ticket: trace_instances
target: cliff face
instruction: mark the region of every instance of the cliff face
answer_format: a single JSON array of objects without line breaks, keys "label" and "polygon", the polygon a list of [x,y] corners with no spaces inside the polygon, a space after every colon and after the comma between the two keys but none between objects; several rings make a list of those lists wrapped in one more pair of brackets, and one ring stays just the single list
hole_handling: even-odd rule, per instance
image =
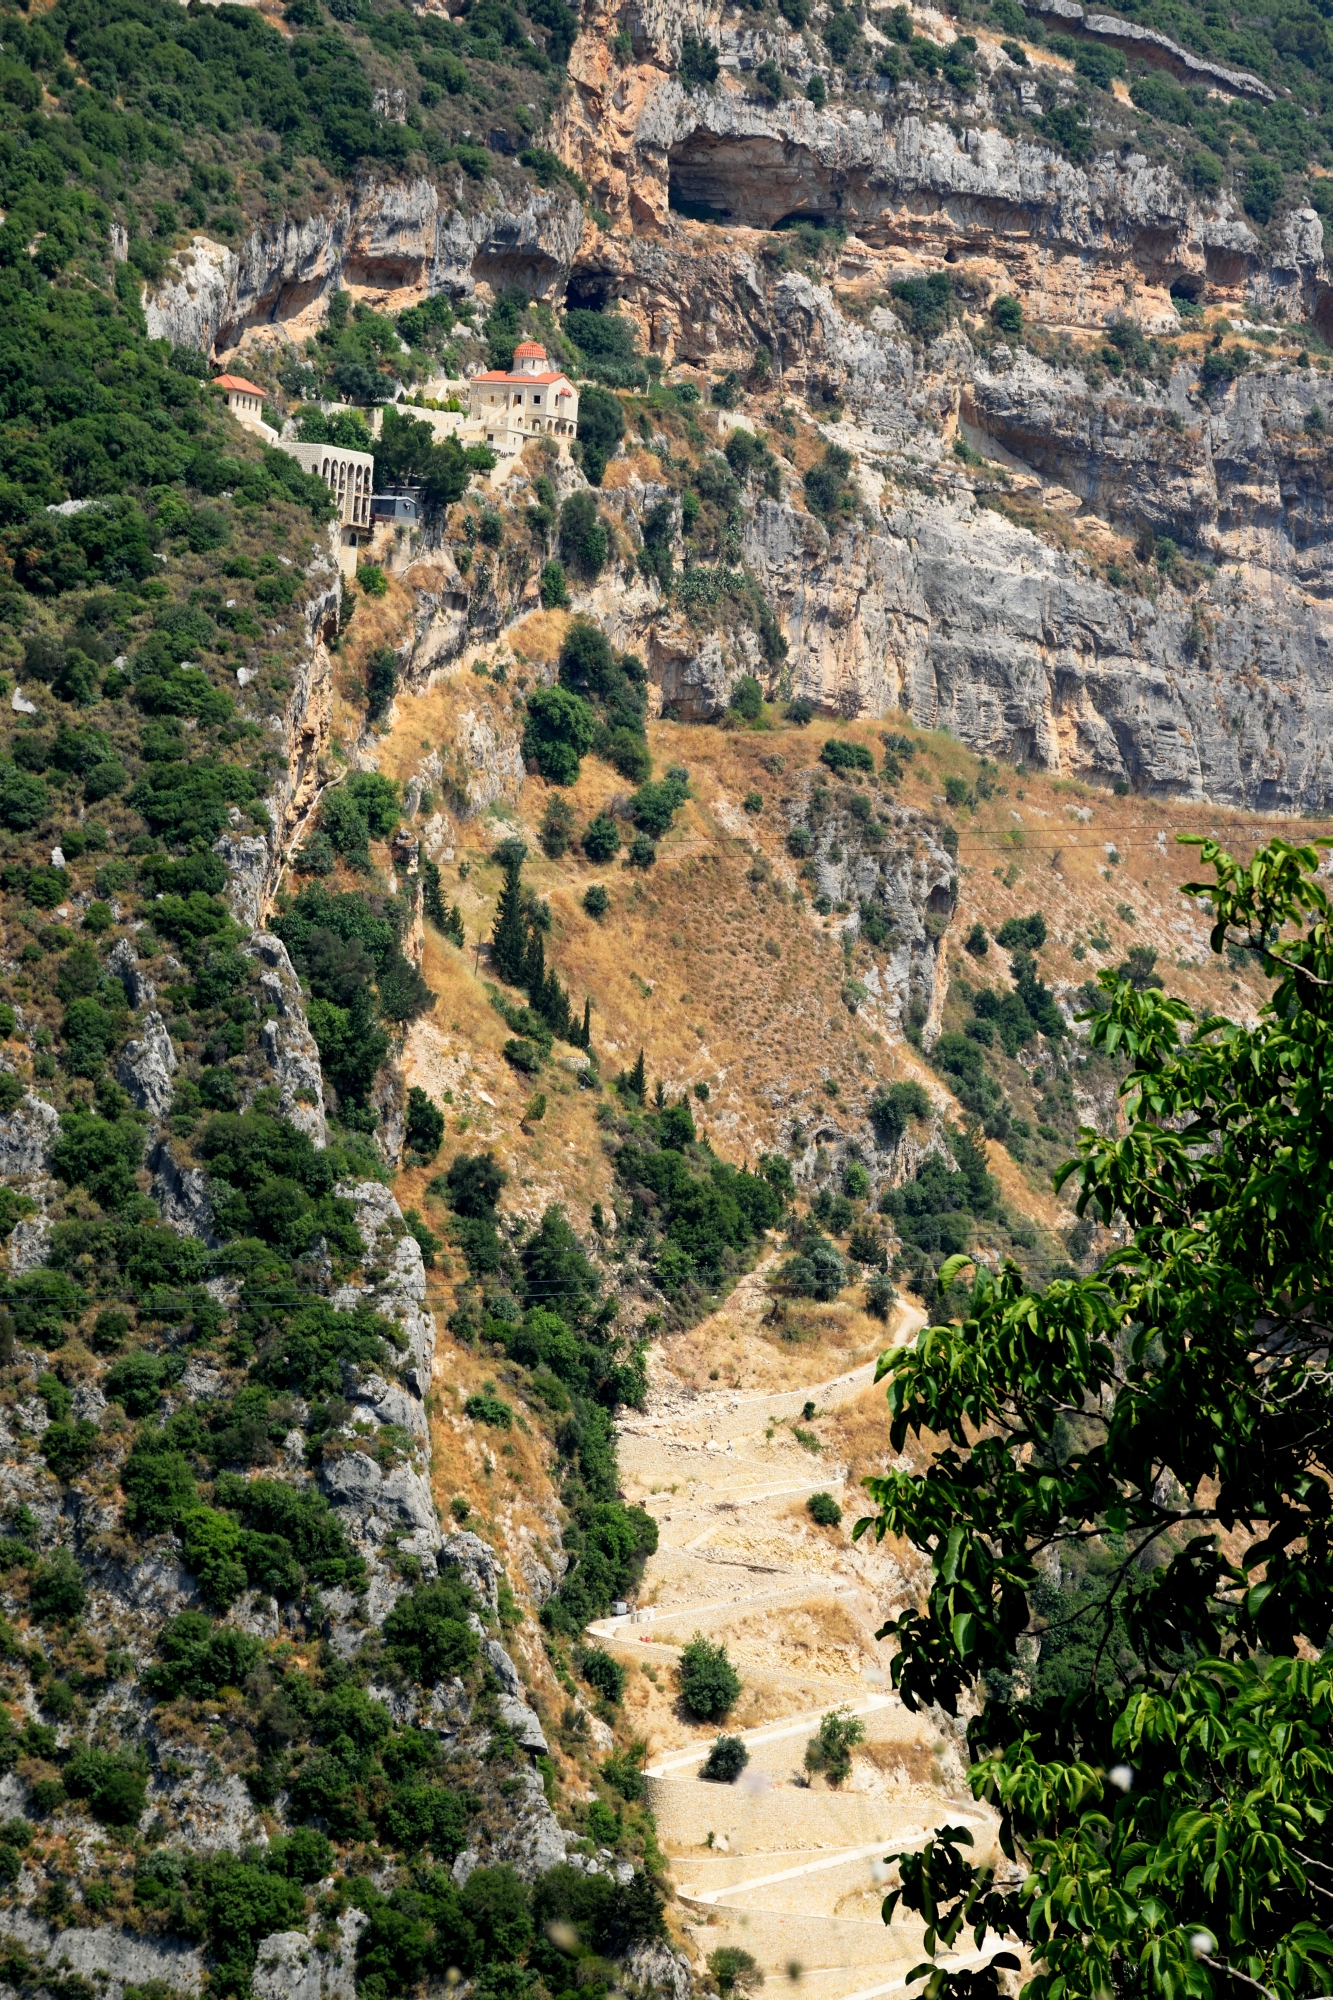
[{"label": "cliff face", "polygon": [[285,218],[276,228],[251,232],[238,251],[200,234],[178,258],[171,279],[145,302],[149,333],[205,351],[230,349],[256,328],[298,330],[313,307],[317,325],[326,295],[340,286],[379,292],[464,292],[480,280],[499,290],[515,285],[542,296],[561,284],[584,232],[583,210],[569,194],[535,194],[522,209],[507,209],[492,186],[490,199],[466,208],[460,185],[442,188],[424,177],[397,183],[367,176],[303,219]]},{"label": "cliff face", "polygon": [[[986,752],[1159,792],[1267,807],[1322,809],[1329,801],[1328,455],[1319,426],[1319,375],[1253,354],[1248,375],[1201,391],[1197,352],[1146,380],[1104,371],[1067,346],[1058,362],[953,329],[923,343],[893,313],[891,285],[905,275],[944,271],[976,316],[1004,292],[1019,297],[1029,326],[1094,335],[1127,315],[1144,335],[1181,336],[1180,297],[1263,320],[1324,322],[1333,305],[1319,217],[1295,208],[1260,235],[1226,196],[1199,199],[1171,168],[1122,148],[1077,164],[1031,138],[1004,136],[995,119],[1010,60],[984,36],[974,97],[962,105],[941,80],[878,81],[820,109],[801,97],[759,101],[747,78],[774,54],[799,81],[804,43],[709,9],[645,5],[587,15],[552,140],[606,216],[595,228],[567,191],[508,207],[496,182],[464,203],[459,185],[364,178],[322,212],[249,239],[238,255],[202,241],[147,309],[153,331],[219,352],[308,333],[337,284],[376,304],[516,285],[543,299],[618,307],[662,362],[715,374],[771,356],[768,393],[753,375],[748,416],[764,426],[781,404],[854,453],[864,506],[833,540],[801,504],[799,479],[744,512],[743,557],[768,594],[789,650],[780,674],[768,671],[748,634],[699,634],[628,571],[579,600],[643,656],[672,713],[715,714],[742,671],[847,715],[904,710]],[[484,564],[465,581],[444,549],[417,578],[416,638],[405,663],[418,681],[497,633],[536,600]],[[849,233],[825,268],[792,269],[773,226],[795,217],[839,224]],[[723,75],[713,88],[687,91],[672,65],[686,31],[718,43]],[[634,546],[641,517],[669,488],[639,475],[602,496]],[[1167,536],[1194,564],[1148,575],[1119,559]],[[317,739],[293,753],[286,813],[299,819]],[[719,225],[684,221],[676,208],[701,205]],[[618,29],[630,33],[633,57],[612,54]]]}]

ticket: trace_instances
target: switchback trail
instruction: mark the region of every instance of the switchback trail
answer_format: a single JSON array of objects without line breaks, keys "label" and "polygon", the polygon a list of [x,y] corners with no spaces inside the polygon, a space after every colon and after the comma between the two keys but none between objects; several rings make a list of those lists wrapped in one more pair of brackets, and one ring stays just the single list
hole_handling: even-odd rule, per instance
[{"label": "switchback trail", "polygon": [[[875,2000],[906,1989],[906,1976],[923,1958],[922,1925],[900,1912],[887,1927],[881,1917],[888,1852],[922,1843],[943,1823],[967,1824],[979,1849],[989,1844],[994,1822],[965,1792],[955,1743],[942,1737],[939,1719],[910,1715],[889,1688],[882,1651],[872,1635],[904,1581],[894,1559],[871,1542],[852,1545],[848,1530],[860,1508],[843,1466],[810,1464],[814,1438],[798,1428],[873,1395],[875,1358],[831,1378],[771,1393],[691,1392],[671,1373],[669,1352],[659,1363],[647,1412],[624,1415],[618,1451],[626,1497],[653,1512],[661,1535],[634,1609],[588,1628],[597,1640],[649,1670],[659,1691],[646,1770],[658,1831],[687,1920],[705,1957],[723,1945],[739,1946],[800,2000]],[[718,1729],[693,1724],[671,1700],[679,1650],[698,1631],[725,1642],[746,1686],[726,1733],[743,1737],[750,1761],[735,1784],[707,1783],[697,1774]],[[850,1778],[838,1789],[804,1771],[804,1752],[823,1715],[836,1708],[857,1716],[866,1732]],[[816,1530],[803,1503],[818,1489],[833,1493],[848,1515],[840,1530]],[[900,1304],[886,1345],[912,1338],[925,1315]],[[955,1955],[956,1966],[983,1965],[997,1946]]]}]

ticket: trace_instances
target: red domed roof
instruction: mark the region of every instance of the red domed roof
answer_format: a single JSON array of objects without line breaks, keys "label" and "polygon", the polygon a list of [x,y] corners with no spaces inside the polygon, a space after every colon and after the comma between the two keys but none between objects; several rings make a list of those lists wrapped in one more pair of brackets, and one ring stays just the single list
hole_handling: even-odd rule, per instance
[{"label": "red domed roof", "polygon": [[533,342],[522,342],[515,347],[514,354],[514,359],[527,358],[546,359],[546,350],[540,344]]}]

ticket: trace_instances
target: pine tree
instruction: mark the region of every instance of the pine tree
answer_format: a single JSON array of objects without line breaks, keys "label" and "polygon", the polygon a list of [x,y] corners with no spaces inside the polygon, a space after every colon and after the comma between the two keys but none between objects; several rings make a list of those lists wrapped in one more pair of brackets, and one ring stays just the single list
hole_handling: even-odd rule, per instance
[{"label": "pine tree", "polygon": [[655,1086],[654,1105],[656,1110],[661,1111],[665,1109],[667,1101],[664,1083],[660,1078]]},{"label": "pine tree", "polygon": [[451,939],[461,950],[466,943],[463,919],[460,907],[456,902],[449,910],[442,926],[445,935]]},{"label": "pine tree", "polygon": [[634,1065],[624,1076],[625,1089],[643,1103],[646,1093],[645,1051],[641,1048]]},{"label": "pine tree", "polygon": [[506,862],[505,885],[500,894],[492,940],[492,956],[497,971],[509,984],[520,986],[524,983],[528,945],[528,932],[522,909],[520,880],[522,860],[511,856]]}]

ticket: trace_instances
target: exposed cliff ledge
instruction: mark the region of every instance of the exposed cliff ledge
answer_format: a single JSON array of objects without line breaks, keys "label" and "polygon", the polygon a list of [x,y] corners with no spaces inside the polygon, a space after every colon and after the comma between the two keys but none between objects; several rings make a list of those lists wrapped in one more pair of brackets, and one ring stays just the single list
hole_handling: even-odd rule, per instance
[{"label": "exposed cliff ledge", "polygon": [[467,293],[481,280],[498,290],[513,284],[542,296],[563,284],[585,226],[582,208],[569,193],[534,193],[524,208],[507,208],[494,185],[475,210],[424,177],[403,182],[365,177],[305,221],[285,220],[276,231],[255,230],[236,252],[202,235],[178,259],[179,272],[144,303],[150,334],[212,353],[233,349],[249,329],[295,322],[339,284],[384,290]]},{"label": "exposed cliff ledge", "polygon": [[1062,29],[1080,31],[1095,39],[1105,41],[1183,79],[1268,102],[1275,102],[1277,94],[1256,75],[1198,56],[1161,31],[1105,13],[1087,11],[1075,0],[1024,0],[1029,12],[1055,17]]},{"label": "exposed cliff ledge", "polygon": [[[651,238],[602,237],[585,245],[580,265],[622,272],[643,294],[650,316],[651,267],[663,238],[698,256],[701,234],[671,214],[672,202],[702,204],[740,228],[768,229],[792,215],[843,222],[855,235],[857,248],[899,263],[916,259],[983,259],[992,291],[1018,291],[1035,322],[1099,326],[1124,305],[1126,283],[1132,283],[1140,317],[1174,324],[1170,286],[1184,280],[1207,286],[1210,299],[1284,304],[1289,313],[1319,317],[1330,288],[1317,218],[1298,215],[1268,251],[1226,195],[1200,204],[1171,169],[1136,155],[1102,154],[1080,167],[1046,146],[988,129],[983,106],[964,127],[919,84],[877,88],[864,105],[816,108],[801,98],[774,105],[754,100],[731,78],[707,92],[691,92],[653,66],[614,72],[599,45],[586,36],[575,53],[578,85],[562,112],[561,147],[612,214]],[[653,342],[666,352],[698,353],[698,347],[668,313],[650,325]]]}]

